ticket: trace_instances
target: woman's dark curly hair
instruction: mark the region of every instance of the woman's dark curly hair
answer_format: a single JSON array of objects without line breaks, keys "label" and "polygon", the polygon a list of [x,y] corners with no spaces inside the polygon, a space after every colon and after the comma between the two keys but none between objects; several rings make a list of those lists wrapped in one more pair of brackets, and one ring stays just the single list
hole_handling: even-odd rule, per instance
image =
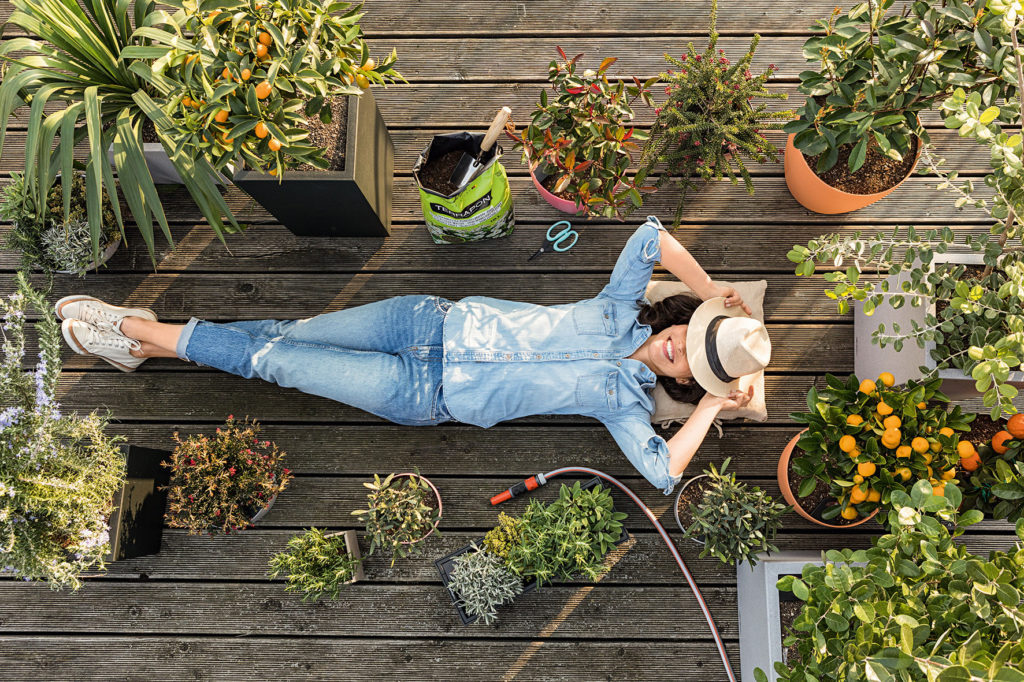
[{"label": "woman's dark curly hair", "polygon": [[[642,306],[636,319],[639,323],[651,326],[653,335],[673,325],[689,324],[691,317],[702,302],[699,298],[689,294],[679,294],[667,297],[655,303]],[[682,383],[671,377],[658,376],[658,381],[672,399],[680,402],[697,403],[706,392],[692,378]]]}]

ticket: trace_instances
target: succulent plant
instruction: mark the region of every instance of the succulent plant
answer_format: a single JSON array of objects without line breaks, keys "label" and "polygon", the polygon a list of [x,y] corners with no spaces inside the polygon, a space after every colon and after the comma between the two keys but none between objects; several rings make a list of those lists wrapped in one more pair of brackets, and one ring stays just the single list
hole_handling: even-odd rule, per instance
[{"label": "succulent plant", "polygon": [[700,557],[715,556],[725,564],[745,559],[752,566],[756,565],[756,553],[779,551],[771,542],[781,525],[781,517],[789,510],[786,505],[776,502],[761,488],[737,481],[735,472],[725,473],[732,458],[726,458],[719,471],[713,464],[704,473],[709,477],[704,486],[704,494],[700,503],[689,505],[692,521],[685,534],[686,538],[702,538],[705,544]]},{"label": "succulent plant", "polygon": [[360,560],[348,554],[343,534],[326,534],[319,528],[311,528],[304,533],[291,538],[287,545],[287,551],[276,554],[270,561],[270,578],[275,579],[284,573],[288,573],[286,590],[303,592],[303,601],[313,601],[321,598],[336,599],[342,586],[352,579]]},{"label": "succulent plant", "polygon": [[370,492],[367,497],[369,503],[367,508],[353,511],[365,525],[366,531],[371,539],[369,555],[381,548],[389,548],[393,555],[392,566],[397,558],[405,558],[421,550],[417,542],[433,530],[441,515],[439,508],[429,503],[434,496],[431,486],[415,470],[415,475],[399,477],[392,473],[382,480],[375,474],[373,483],[363,482]]},{"label": "succulent plant", "polygon": [[457,597],[458,603],[469,616],[478,616],[484,624],[491,625],[497,618],[496,607],[511,601],[522,592],[522,580],[507,569],[500,558],[477,546],[473,543],[472,550],[455,558],[452,572],[449,579],[448,586]]}]

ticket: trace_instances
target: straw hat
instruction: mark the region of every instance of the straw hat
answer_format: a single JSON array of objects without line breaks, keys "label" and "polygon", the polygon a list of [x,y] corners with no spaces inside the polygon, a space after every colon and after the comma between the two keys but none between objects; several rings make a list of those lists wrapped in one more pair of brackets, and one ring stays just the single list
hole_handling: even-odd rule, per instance
[{"label": "straw hat", "polygon": [[764,324],[746,315],[740,306],[725,307],[725,297],[718,297],[707,300],[697,308],[689,322],[686,341],[688,362],[694,378],[699,385],[712,395],[725,396],[738,389],[739,377],[761,371],[769,364],[771,353],[771,344]]}]

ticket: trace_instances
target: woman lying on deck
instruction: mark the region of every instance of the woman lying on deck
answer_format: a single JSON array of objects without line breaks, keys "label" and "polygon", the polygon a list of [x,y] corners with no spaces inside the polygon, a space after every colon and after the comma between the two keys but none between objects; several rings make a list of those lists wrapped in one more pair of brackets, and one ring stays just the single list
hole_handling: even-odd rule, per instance
[{"label": "woman lying on deck", "polygon": [[[630,462],[654,485],[669,494],[698,448],[719,412],[744,407],[754,394],[750,379],[769,362],[770,344],[764,325],[749,317],[750,309],[733,289],[715,285],[693,257],[653,216],[631,236],[617,261],[609,283],[595,298],[565,305],[545,306],[472,296],[455,302],[432,296],[404,296],[300,320],[214,323],[193,319],[185,325],[161,324],[152,310],[117,307],[88,296],[68,296],[55,303],[66,341],[77,353],[98,356],[125,371],[132,371],[149,357],[175,357],[249,378],[256,377],[347,404],[403,425],[434,425],[453,420],[485,427],[507,420],[538,414],[578,414],[596,418],[606,426]],[[656,434],[649,421],[655,405],[650,391],[658,380],[675,400],[698,403],[691,417],[668,441]],[[652,305],[645,302],[645,290],[657,260],[704,300],[688,295],[670,296]]]}]

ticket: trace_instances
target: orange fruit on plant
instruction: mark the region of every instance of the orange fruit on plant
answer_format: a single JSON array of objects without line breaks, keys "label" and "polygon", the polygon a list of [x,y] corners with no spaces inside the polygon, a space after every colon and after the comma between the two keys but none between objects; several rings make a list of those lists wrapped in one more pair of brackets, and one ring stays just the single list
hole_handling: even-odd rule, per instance
[{"label": "orange fruit on plant", "polygon": [[857,471],[860,475],[865,477],[869,477],[875,474],[877,468],[875,464],[871,462],[862,462],[857,465]]},{"label": "orange fruit on plant", "polygon": [[273,42],[273,38],[268,32],[264,31],[258,35],[258,42],[266,47],[272,46]]},{"label": "orange fruit on plant", "polygon": [[233,138],[229,138],[226,131],[221,133],[221,137],[222,141],[226,144],[230,144],[233,143]]},{"label": "orange fruit on plant", "polygon": [[878,413],[884,417],[892,414],[893,408],[884,402],[880,401],[876,409]]},{"label": "orange fruit on plant", "polygon": [[982,462],[979,453],[976,450],[966,457],[960,457],[960,465],[965,471],[972,472],[978,469]]},{"label": "orange fruit on plant", "polygon": [[951,480],[956,475],[955,469],[950,469],[941,473],[940,478],[945,481]]},{"label": "orange fruit on plant", "polygon": [[355,74],[355,82],[357,86],[364,89],[369,87],[370,84],[368,79],[364,75],[360,74]]},{"label": "orange fruit on plant", "polygon": [[896,450],[896,456],[899,458],[910,458],[912,451],[912,447],[905,445],[900,445]]},{"label": "orange fruit on plant", "polygon": [[863,476],[858,475],[854,475],[852,479],[854,483],[858,485],[862,483],[863,483],[864,479]]},{"label": "orange fruit on plant", "polygon": [[917,408],[920,410],[924,410],[928,408],[927,407],[926,403],[922,401],[917,404]]},{"label": "orange fruit on plant", "polygon": [[922,454],[922,459],[926,462],[924,463],[929,464],[933,461],[934,457],[932,453],[931,452],[927,452]]},{"label": "orange fruit on plant", "polygon": [[858,511],[850,505],[842,510],[840,514],[843,519],[852,521],[858,517]]},{"label": "orange fruit on plant", "polygon": [[900,467],[895,470],[895,474],[899,475],[902,480],[906,481],[910,479],[912,475],[912,473],[910,469],[906,467]]},{"label": "orange fruit on plant", "polygon": [[846,421],[847,425],[856,426],[860,426],[863,422],[863,418],[858,414],[852,414],[847,417]]},{"label": "orange fruit on plant", "polygon": [[850,496],[850,500],[851,504],[859,504],[867,499],[868,493],[859,486],[854,486],[851,490]]},{"label": "orange fruit on plant", "polygon": [[852,460],[855,460],[861,455],[861,451],[857,448],[855,448],[849,452],[848,455]]},{"label": "orange fruit on plant", "polygon": [[259,58],[265,57],[268,53],[268,49],[266,45],[261,43],[257,45],[255,54]]},{"label": "orange fruit on plant", "polygon": [[886,430],[891,429],[898,429],[901,427],[902,423],[899,417],[894,415],[890,415],[883,420],[883,426]]},{"label": "orange fruit on plant", "polygon": [[952,437],[954,434],[954,430],[947,426],[943,427],[939,430],[939,434],[946,437]]},{"label": "orange fruit on plant", "polygon": [[247,81],[251,78],[252,73],[250,69],[247,68],[242,70],[241,74],[241,78],[243,81]]},{"label": "orange fruit on plant", "polygon": [[272,90],[271,86],[268,81],[263,81],[256,86],[255,92],[256,96],[260,99],[265,99],[270,95]]},{"label": "orange fruit on plant", "polygon": [[888,387],[892,387],[895,383],[895,378],[893,374],[889,372],[884,372],[879,375],[879,380],[884,386]]},{"label": "orange fruit on plant", "polygon": [[1013,415],[1007,420],[1006,429],[1014,438],[1024,438],[1024,414],[1019,413]]},{"label": "orange fruit on plant", "polygon": [[936,496],[943,496],[945,488],[945,482],[933,484],[932,489],[932,494]]},{"label": "orange fruit on plant", "polygon": [[839,447],[842,452],[848,453],[853,450],[856,446],[856,442],[855,438],[851,435],[845,435],[840,438],[839,443]]},{"label": "orange fruit on plant", "polygon": [[192,105],[192,101],[190,97],[186,96],[181,99],[181,104],[186,107],[191,107]]},{"label": "orange fruit on plant", "polygon": [[219,123],[223,123],[227,122],[229,115],[229,111],[226,109],[222,109],[217,111],[214,117],[214,120]]},{"label": "orange fruit on plant", "polygon": [[1001,430],[993,436],[991,443],[993,450],[999,454],[1005,454],[1008,450],[1007,441],[1013,440],[1013,436],[1009,431]]},{"label": "orange fruit on plant", "polygon": [[221,78],[230,80],[232,77],[232,75],[229,68],[225,67],[222,72],[221,74]]},{"label": "orange fruit on plant", "polygon": [[371,56],[363,65],[359,68],[364,71],[370,71],[374,69],[376,65],[375,61]]},{"label": "orange fruit on plant", "polygon": [[923,454],[929,450],[930,444],[925,438],[918,436],[913,439],[911,443],[911,447],[915,452]]},{"label": "orange fruit on plant", "polygon": [[272,168],[268,171],[271,176],[276,176],[277,174],[277,170],[276,168]]},{"label": "orange fruit on plant", "polygon": [[257,123],[254,129],[254,132],[257,137],[261,139],[265,138],[269,133],[268,127],[266,125],[263,121]]},{"label": "orange fruit on plant", "polygon": [[976,452],[974,445],[969,441],[964,440],[959,442],[957,445],[957,453],[962,458],[968,457]]},{"label": "orange fruit on plant", "polygon": [[277,151],[281,149],[282,143],[275,138],[271,138],[268,143],[269,148],[273,151]]},{"label": "orange fruit on plant", "polygon": [[880,502],[881,498],[880,491],[873,489],[869,489],[866,498],[868,502]]},{"label": "orange fruit on plant", "polygon": [[865,379],[860,384],[859,388],[859,392],[869,394],[876,390],[876,385],[874,381],[869,380]]}]

